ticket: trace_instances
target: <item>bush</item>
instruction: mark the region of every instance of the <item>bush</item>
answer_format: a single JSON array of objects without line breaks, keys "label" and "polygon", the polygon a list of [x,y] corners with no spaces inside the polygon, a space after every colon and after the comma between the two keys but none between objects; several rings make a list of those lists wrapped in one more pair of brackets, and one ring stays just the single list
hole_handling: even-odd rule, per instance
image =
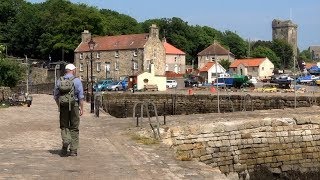
[{"label": "bush", "polygon": [[15,60],[3,59],[0,58],[0,86],[10,87],[11,88],[16,86],[19,81],[20,80],[22,79],[25,72],[25,68],[20,64],[19,63],[14,61]]}]

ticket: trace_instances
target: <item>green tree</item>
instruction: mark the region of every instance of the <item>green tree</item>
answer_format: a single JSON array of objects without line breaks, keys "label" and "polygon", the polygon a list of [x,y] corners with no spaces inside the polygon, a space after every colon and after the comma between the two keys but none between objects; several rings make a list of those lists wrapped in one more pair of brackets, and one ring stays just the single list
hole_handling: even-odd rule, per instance
[{"label": "green tree", "polygon": [[231,64],[232,63],[228,60],[223,60],[225,59],[222,60],[219,62],[222,67],[228,71]]},{"label": "green tree", "polygon": [[277,56],[270,48],[262,46],[259,46],[257,47],[253,50],[251,55],[252,57],[263,58],[267,57],[270,61],[274,64],[275,68],[280,68],[280,58],[278,57]]},{"label": "green tree", "polygon": [[238,35],[237,34],[230,31],[226,31],[223,33],[223,37],[222,44],[228,46],[230,50],[236,57],[237,58],[245,58],[247,54],[247,52],[248,46],[246,41],[245,41]]},{"label": "green tree", "polygon": [[285,41],[276,39],[276,40],[273,41],[272,44],[271,50],[280,58],[280,67],[283,68],[291,68],[293,65],[293,55],[294,57],[292,46],[286,42]]},{"label": "green tree", "polygon": [[22,65],[13,60],[8,59],[0,58],[0,86],[11,87],[15,87],[17,84],[23,77],[25,70],[22,66]]},{"label": "green tree", "polygon": [[305,62],[312,62],[312,57],[310,56],[312,56],[310,51],[308,50],[304,50],[300,53],[299,54],[299,59]]}]

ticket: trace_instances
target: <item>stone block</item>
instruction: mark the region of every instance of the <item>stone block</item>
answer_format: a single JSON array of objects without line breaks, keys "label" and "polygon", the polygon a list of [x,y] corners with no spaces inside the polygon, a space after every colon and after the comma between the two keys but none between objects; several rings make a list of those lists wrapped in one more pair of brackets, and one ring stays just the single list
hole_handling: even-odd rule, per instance
[{"label": "stone block", "polygon": [[268,138],[268,143],[273,144],[279,144],[280,142],[279,137],[274,137],[272,138]]},{"label": "stone block", "polygon": [[230,146],[230,141],[228,140],[222,140],[222,146]]},{"label": "stone block", "polygon": [[191,161],[192,159],[192,152],[190,151],[177,151],[175,154],[176,159],[177,159],[181,161]]},{"label": "stone block", "polygon": [[179,150],[182,151],[192,150],[193,148],[193,144],[182,144],[177,146],[176,147],[176,148],[179,152]]},{"label": "stone block", "polygon": [[230,151],[230,147],[220,147],[219,150],[221,152],[229,152]]},{"label": "stone block", "polygon": [[225,166],[219,166],[220,171],[223,173],[229,173],[229,166],[227,165]]},{"label": "stone block", "polygon": [[222,141],[215,141],[214,143],[214,147],[221,147],[222,145]]},{"label": "stone block", "polygon": [[258,144],[262,143],[262,142],[261,138],[253,138],[253,143]]},{"label": "stone block", "polygon": [[264,158],[257,158],[257,164],[264,164],[265,162]]},{"label": "stone block", "polygon": [[[207,151],[204,149],[194,149],[196,150],[192,150],[192,154],[194,158],[198,158],[202,156],[207,155]],[[212,157],[211,154],[210,156]]]},{"label": "stone block", "polygon": [[313,136],[311,135],[304,135],[306,136],[302,136],[303,141],[313,141]]},{"label": "stone block", "polygon": [[202,149],[206,146],[202,143],[194,143],[193,145],[193,149]]},{"label": "stone block", "polygon": [[273,157],[268,157],[264,158],[265,163],[272,163],[273,161]]},{"label": "stone block", "polygon": [[210,141],[207,143],[209,147],[215,147],[215,142],[214,141]]},{"label": "stone block", "polygon": [[246,163],[248,166],[257,164],[257,160],[255,159],[247,159]]},{"label": "stone block", "polygon": [[234,162],[232,160],[229,160],[225,161],[221,161],[217,163],[219,167],[220,166],[230,165]]},{"label": "stone block", "polygon": [[218,140],[226,140],[230,138],[227,136],[220,136],[219,135]]},{"label": "stone block", "polygon": [[281,156],[276,156],[277,161],[280,162],[286,161],[290,161],[290,155],[283,155]]},{"label": "stone block", "polygon": [[200,157],[200,161],[203,161],[201,162],[212,159],[212,156],[210,155],[205,155]]},{"label": "stone block", "polygon": [[276,136],[281,137],[287,137],[288,136],[288,132],[286,131],[279,131],[281,132],[276,132]]},{"label": "stone block", "polygon": [[304,141],[303,140],[302,136],[295,136],[294,138],[294,142],[298,142],[297,143]]}]

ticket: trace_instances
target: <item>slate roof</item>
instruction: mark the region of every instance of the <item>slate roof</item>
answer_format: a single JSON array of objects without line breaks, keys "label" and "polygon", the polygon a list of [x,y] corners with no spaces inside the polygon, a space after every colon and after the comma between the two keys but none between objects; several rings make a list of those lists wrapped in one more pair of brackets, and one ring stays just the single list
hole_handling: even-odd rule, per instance
[{"label": "slate roof", "polygon": [[218,43],[214,43],[212,44],[208,47],[202,51],[198,53],[198,56],[215,55],[228,55],[229,53],[233,54],[230,51],[223,47]]},{"label": "slate roof", "polygon": [[[93,42],[94,40],[96,44],[94,50],[97,51],[107,51],[118,50],[139,49],[143,48],[146,43],[148,39],[148,33],[143,33],[145,34],[134,34],[128,35],[108,36],[103,36],[93,37]],[[76,47],[75,52],[86,52],[90,51],[89,48],[88,43],[81,42],[77,48]]]},{"label": "slate roof", "polygon": [[170,44],[166,42],[163,42],[163,44],[165,48],[166,54],[181,55],[185,55],[186,53]]},{"label": "slate roof", "polygon": [[265,60],[267,59],[265,58],[249,58],[247,59],[237,59],[233,62],[232,63],[230,66],[230,68],[234,68],[238,67],[239,64],[242,64],[247,67],[256,67],[260,66],[261,63]]}]

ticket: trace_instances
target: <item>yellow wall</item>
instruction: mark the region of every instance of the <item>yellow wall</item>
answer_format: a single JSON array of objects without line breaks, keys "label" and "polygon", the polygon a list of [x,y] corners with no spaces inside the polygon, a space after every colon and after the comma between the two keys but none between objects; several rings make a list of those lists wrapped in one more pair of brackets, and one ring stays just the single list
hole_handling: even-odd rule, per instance
[{"label": "yellow wall", "polygon": [[[158,91],[166,91],[166,77],[162,76],[156,76],[151,73],[147,72],[141,73],[143,74],[138,75],[137,80],[137,86],[138,90],[140,90],[144,89],[144,85],[148,84],[149,85],[157,85],[158,89]],[[148,83],[146,83],[145,84],[144,79],[148,79]]]}]

